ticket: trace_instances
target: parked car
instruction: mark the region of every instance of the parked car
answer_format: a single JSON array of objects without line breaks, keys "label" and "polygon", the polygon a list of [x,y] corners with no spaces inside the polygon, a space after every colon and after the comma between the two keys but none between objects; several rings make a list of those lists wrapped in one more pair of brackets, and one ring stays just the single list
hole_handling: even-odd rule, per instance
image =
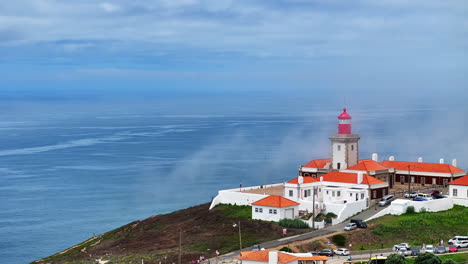
[{"label": "parked car", "polygon": [[349,249],[344,248],[340,248],[336,250],[334,250],[334,252],[337,256],[338,255],[346,256],[350,254],[351,253],[347,250]]},{"label": "parked car", "polygon": [[354,223],[348,223],[344,228],[345,231],[350,231],[356,229],[357,229],[357,225]]},{"label": "parked car", "polygon": [[425,249],[425,253],[426,252],[434,253],[434,247],[431,245],[426,245]]},{"label": "parked car", "polygon": [[351,223],[355,223],[358,228],[367,228],[367,226],[366,222],[361,219],[351,219],[350,221]]},{"label": "parked car", "polygon": [[458,247],[454,245],[450,245],[449,248],[449,250],[447,251],[452,252],[458,252]]},{"label": "parked car", "polygon": [[446,253],[446,249],[445,246],[438,246],[434,248],[434,254],[441,254]]},{"label": "parked car", "polygon": [[252,251],[256,251],[261,250],[260,246],[258,245],[253,245],[251,248]]},{"label": "parked car", "polygon": [[324,249],[320,251],[319,250],[318,255],[325,256],[333,256],[335,254],[333,250],[331,249]]},{"label": "parked car", "polygon": [[411,256],[416,256],[420,254],[420,249],[416,247],[412,248],[411,249]]},{"label": "parked car", "polygon": [[379,206],[385,206],[391,203],[394,199],[394,195],[387,195],[383,197],[382,197],[378,203]]},{"label": "parked car", "polygon": [[413,198],[413,201],[422,201],[433,200],[432,196],[429,194],[418,193],[416,197]]},{"label": "parked car", "polygon": [[458,247],[458,248],[463,247],[468,247],[468,236],[456,236],[448,240],[449,245],[454,245]]},{"label": "parked car", "polygon": [[416,197],[417,193],[415,192],[408,192],[410,193],[405,193],[404,196],[406,198],[412,198]]},{"label": "parked car", "polygon": [[407,243],[399,243],[401,244],[394,245],[393,248],[396,252],[397,251],[401,248],[407,249],[407,250],[411,249],[411,246]]},{"label": "parked car", "polygon": [[428,194],[432,196],[437,195],[441,195],[440,191],[437,190],[433,190],[428,193]]},{"label": "parked car", "polygon": [[314,256],[319,254],[319,252],[317,251],[312,251],[308,253],[312,254]]},{"label": "parked car", "polygon": [[399,254],[406,257],[407,256],[411,255],[411,250],[408,250],[408,249],[404,247],[400,247],[398,251],[396,252]]}]

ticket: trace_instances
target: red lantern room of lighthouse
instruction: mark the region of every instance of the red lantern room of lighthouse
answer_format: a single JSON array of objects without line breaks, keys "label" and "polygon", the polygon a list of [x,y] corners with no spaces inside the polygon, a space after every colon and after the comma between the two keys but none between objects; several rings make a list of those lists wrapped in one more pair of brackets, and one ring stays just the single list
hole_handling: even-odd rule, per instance
[{"label": "red lantern room of lighthouse", "polygon": [[346,108],[343,108],[343,112],[338,116],[339,121],[338,128],[338,134],[351,134],[351,121],[352,117],[347,113]]}]

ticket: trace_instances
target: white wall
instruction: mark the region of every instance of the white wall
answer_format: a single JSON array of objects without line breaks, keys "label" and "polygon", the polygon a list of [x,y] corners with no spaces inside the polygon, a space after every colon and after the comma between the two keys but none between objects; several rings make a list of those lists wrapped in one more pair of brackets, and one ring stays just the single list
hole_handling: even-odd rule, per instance
[{"label": "white wall", "polygon": [[[325,227],[325,221],[323,220],[320,222],[315,222],[315,229],[321,229]],[[313,222],[311,217],[309,220],[307,220],[301,219],[301,220],[309,225],[309,227],[313,228]]]},{"label": "white wall", "polygon": [[402,199],[398,199],[394,201],[386,208],[370,218],[364,221],[368,221],[382,216],[388,214],[396,215],[400,215],[406,213],[407,207],[412,205],[415,209],[415,213],[420,212],[421,208],[425,208],[429,212],[435,212],[448,210],[452,208],[454,203],[452,198],[448,197],[450,198],[446,198],[426,201],[415,201]]},{"label": "white wall", "polygon": [[350,217],[366,209],[367,208],[365,200],[359,200],[361,201],[347,203],[345,204],[325,204],[326,208],[326,213],[331,212],[337,215],[337,218],[331,220],[333,225],[340,223],[344,221]]},{"label": "white wall", "polygon": [[[460,199],[468,199],[468,186],[460,185],[449,185],[449,191],[448,195],[453,198]],[[453,191],[453,190],[456,189],[457,191],[457,196],[452,195],[454,194]]]},{"label": "white wall", "polygon": [[210,210],[216,206],[218,204],[249,205],[254,202],[269,196],[270,195],[255,194],[235,191],[223,190],[219,191],[218,195],[214,198],[210,206]]},{"label": "white wall", "polygon": [[[294,211],[294,217],[298,217],[298,206],[281,207],[281,208],[277,207],[261,206],[256,205],[252,205],[252,219],[255,219],[267,221],[271,221],[280,222],[278,221],[286,217],[285,210],[287,209],[291,209],[291,207]],[[261,208],[263,212],[255,212],[255,208]],[[270,213],[270,210],[276,210],[277,214]]]}]

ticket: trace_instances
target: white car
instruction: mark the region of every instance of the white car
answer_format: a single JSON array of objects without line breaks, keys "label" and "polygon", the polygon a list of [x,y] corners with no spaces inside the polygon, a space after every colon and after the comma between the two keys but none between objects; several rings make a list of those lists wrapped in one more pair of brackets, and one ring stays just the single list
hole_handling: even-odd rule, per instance
[{"label": "white car", "polygon": [[357,228],[357,225],[354,223],[348,223],[344,228],[345,231],[349,231],[353,230]]},{"label": "white car", "polygon": [[411,246],[407,243],[401,243],[397,245],[392,246],[394,247],[392,248],[396,251],[398,251],[402,248],[403,248],[407,250],[411,249]]},{"label": "white car", "polygon": [[434,247],[431,245],[426,245],[425,249],[425,253],[426,252],[434,253]]},{"label": "white car", "polygon": [[334,249],[335,254],[345,256],[349,255],[351,253],[347,250],[349,249],[344,248],[340,248],[335,250]]}]

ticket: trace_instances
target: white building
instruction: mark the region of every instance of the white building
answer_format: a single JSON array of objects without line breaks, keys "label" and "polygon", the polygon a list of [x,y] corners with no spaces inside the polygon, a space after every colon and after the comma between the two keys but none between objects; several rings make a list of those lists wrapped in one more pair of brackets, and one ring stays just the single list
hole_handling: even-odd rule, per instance
[{"label": "white building", "polygon": [[299,203],[285,198],[280,196],[271,195],[265,198],[264,198],[252,203],[252,219],[255,219],[267,221],[273,221],[278,222],[282,219],[286,218],[293,219],[297,217],[299,212],[298,207]]},{"label": "white building", "polygon": [[468,175],[448,183],[449,187],[449,195],[453,200],[454,204],[462,205],[464,206],[468,206]]}]

